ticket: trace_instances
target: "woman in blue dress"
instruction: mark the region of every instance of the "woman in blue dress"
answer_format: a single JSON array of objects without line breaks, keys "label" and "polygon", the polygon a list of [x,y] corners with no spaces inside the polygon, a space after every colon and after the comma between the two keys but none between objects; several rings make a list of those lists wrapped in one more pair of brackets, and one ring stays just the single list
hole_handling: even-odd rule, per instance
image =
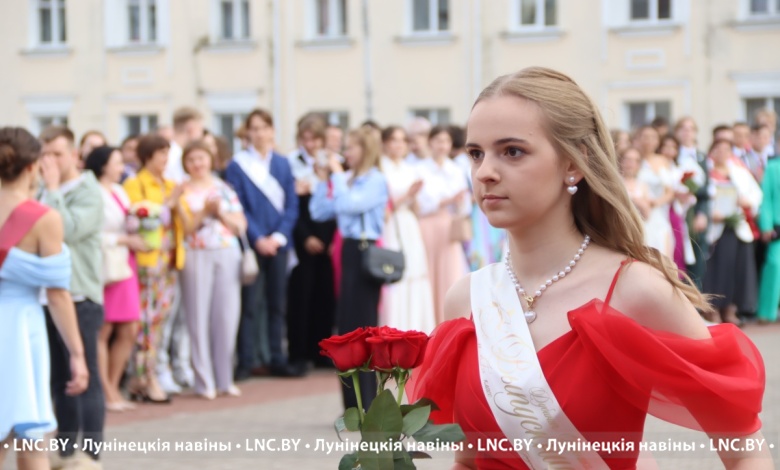
[{"label": "woman in blue dress", "polygon": [[[71,375],[66,392],[75,396],[86,390],[88,375],[73,302],[67,289],[70,283],[71,265],[69,250],[63,243],[63,226],[59,214],[30,199],[39,170],[40,143],[23,128],[0,128],[0,311],[3,327],[0,332],[0,369],[3,385],[0,389],[0,467],[8,451],[6,444],[14,450],[13,439],[39,439],[57,428],[51,400],[49,350],[44,314],[39,301],[39,290],[44,287],[53,320],[69,351]],[[46,453],[39,451],[18,451],[17,468],[24,470],[50,468]]]}]

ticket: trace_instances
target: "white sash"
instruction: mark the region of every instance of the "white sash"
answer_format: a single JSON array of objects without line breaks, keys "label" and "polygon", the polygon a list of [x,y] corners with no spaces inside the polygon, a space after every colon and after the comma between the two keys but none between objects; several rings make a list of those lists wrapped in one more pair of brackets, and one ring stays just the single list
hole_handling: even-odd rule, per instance
[{"label": "white sash", "polygon": [[264,165],[259,161],[260,155],[256,152],[243,151],[235,155],[234,159],[242,170],[253,183],[268,199],[274,208],[281,214],[284,212],[285,194],[284,190],[276,179]]},{"label": "white sash", "polygon": [[563,411],[544,376],[519,299],[503,264],[495,263],[471,274],[471,304],[477,339],[481,382],[486,399],[497,422],[506,437],[512,443],[530,439],[531,445],[515,446],[521,458],[530,469],[609,469],[597,452],[590,451],[558,454],[557,450],[547,450],[551,439],[565,443],[579,443],[581,447],[588,442],[573,425]]}]

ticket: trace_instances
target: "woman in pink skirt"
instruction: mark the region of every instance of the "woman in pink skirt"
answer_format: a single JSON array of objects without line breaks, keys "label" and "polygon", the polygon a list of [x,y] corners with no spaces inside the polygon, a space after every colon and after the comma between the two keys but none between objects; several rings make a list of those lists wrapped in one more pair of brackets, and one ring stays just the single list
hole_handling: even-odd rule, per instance
[{"label": "woman in pink skirt", "polygon": [[419,223],[428,260],[428,274],[431,281],[436,322],[438,324],[446,320],[444,313],[444,298],[449,288],[459,279],[467,273],[465,255],[461,241],[456,234],[461,230],[456,224],[463,223],[470,223],[468,218],[472,206],[465,175],[449,157],[452,147],[452,139],[446,127],[436,126],[431,131],[429,140],[432,156],[420,161],[416,167],[422,180],[422,187],[417,196],[417,202],[419,213]]},{"label": "woman in pink skirt", "polygon": [[126,226],[126,218],[130,205],[127,195],[118,183],[125,169],[119,149],[103,146],[93,150],[86,159],[85,168],[94,172],[101,185],[104,209],[104,220],[102,239],[105,319],[98,338],[98,360],[107,411],[123,411],[134,408],[132,404],[126,401],[120,393],[119,384],[135,342],[140,311],[139,291],[135,260],[130,251],[143,251],[147,248],[139,235],[129,235]]}]

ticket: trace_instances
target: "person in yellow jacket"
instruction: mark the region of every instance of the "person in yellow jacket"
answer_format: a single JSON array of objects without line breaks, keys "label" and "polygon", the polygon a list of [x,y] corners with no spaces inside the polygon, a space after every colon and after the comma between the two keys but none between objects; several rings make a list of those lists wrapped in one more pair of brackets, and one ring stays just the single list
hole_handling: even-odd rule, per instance
[{"label": "person in yellow jacket", "polygon": [[[134,380],[129,387],[132,399],[156,403],[166,403],[171,401],[158,382],[155,367],[162,328],[173,307],[179,271],[183,268],[185,260],[185,249],[183,241],[185,230],[192,221],[187,207],[182,197],[183,187],[163,177],[168,158],[169,142],[163,137],[150,134],[140,138],[137,149],[137,154],[143,166],[136,176],[125,181],[124,188],[131,202],[130,219],[131,224],[138,224],[137,229],[146,232],[158,230],[159,236],[147,236],[145,240],[160,240],[155,245],[147,247],[145,251],[136,253],[141,301],[141,325],[136,355],[133,359],[135,372]],[[146,214],[137,212],[139,207],[144,205]]]}]

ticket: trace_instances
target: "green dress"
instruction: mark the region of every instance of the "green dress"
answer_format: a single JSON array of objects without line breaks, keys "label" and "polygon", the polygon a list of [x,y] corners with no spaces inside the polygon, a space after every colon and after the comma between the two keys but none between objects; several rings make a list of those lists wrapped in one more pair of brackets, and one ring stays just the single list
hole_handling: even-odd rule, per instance
[{"label": "green dress", "polygon": [[[774,240],[769,243],[760,281],[758,307],[758,315],[759,319],[773,322],[777,320],[778,305],[780,301],[780,240]],[[762,183],[762,188],[764,195],[763,201],[759,213],[759,227],[762,233],[780,228],[780,157],[775,157],[768,161]]]}]

